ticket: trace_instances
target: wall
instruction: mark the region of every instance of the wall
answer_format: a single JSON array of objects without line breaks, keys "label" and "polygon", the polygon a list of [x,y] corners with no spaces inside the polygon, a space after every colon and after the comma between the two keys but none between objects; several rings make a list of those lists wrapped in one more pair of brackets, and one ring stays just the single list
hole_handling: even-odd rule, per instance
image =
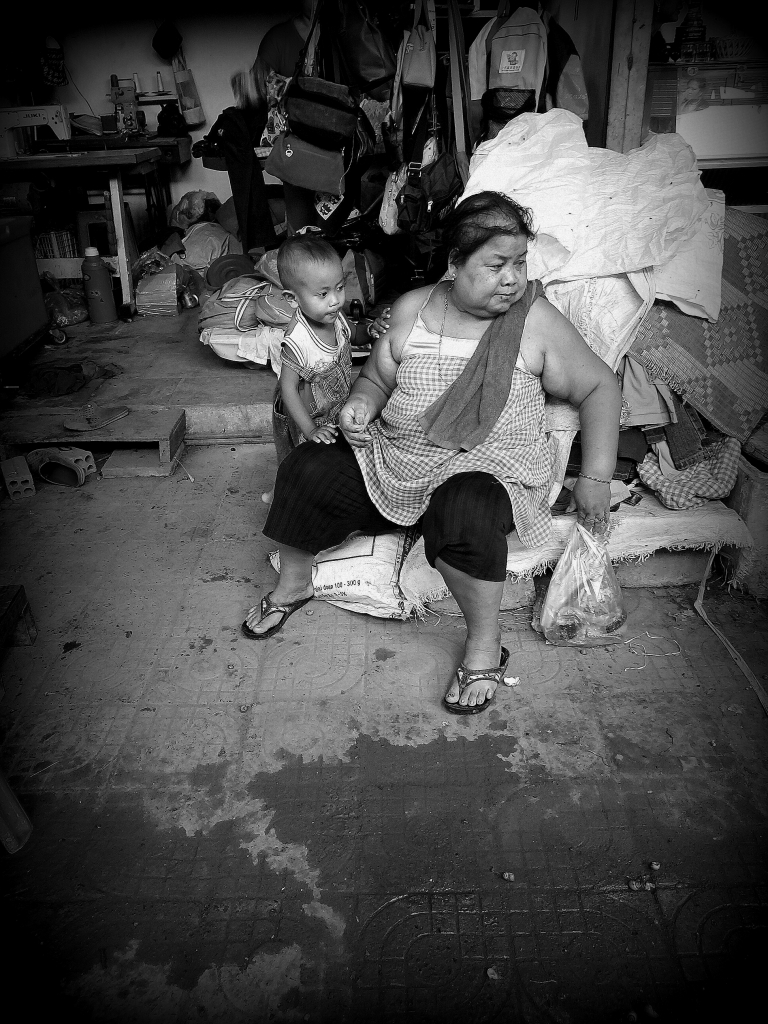
[{"label": "wall", "polygon": [[[173,77],[170,65],[157,56],[150,44],[158,25],[151,18],[102,25],[87,25],[62,32],[57,37],[64,51],[71,84],[57,90],[58,100],[66,105],[71,113],[90,113],[89,106],[96,115],[111,113],[113,108],[108,97],[110,74],[129,79],[137,72],[143,90],[155,90],[156,72],[161,71],[166,89],[172,88]],[[205,136],[223,108],[234,104],[229,81],[233,72],[251,67],[264,31],[281,18],[273,9],[265,13],[239,13],[233,16],[178,18],[175,22],[183,38],[182,45],[187,63],[193,72],[207,121],[205,125],[192,131],[193,141]],[[231,194],[227,173],[203,168],[201,159],[193,159],[190,164],[175,170],[172,191],[174,201],[191,189],[211,190],[224,202]],[[146,106],[148,126],[154,131],[158,108]],[[289,13],[284,7],[282,17]]]}]

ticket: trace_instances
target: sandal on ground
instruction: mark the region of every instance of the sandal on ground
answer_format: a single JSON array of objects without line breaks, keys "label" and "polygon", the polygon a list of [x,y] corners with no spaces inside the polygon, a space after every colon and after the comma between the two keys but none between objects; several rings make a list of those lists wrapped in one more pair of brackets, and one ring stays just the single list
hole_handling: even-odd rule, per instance
[{"label": "sandal on ground", "polygon": [[469,705],[460,705],[459,701],[467,688],[473,684],[485,680],[493,681],[498,685],[502,682],[509,660],[509,651],[502,645],[500,662],[498,668],[474,670],[469,670],[463,663],[456,669],[456,674],[459,685],[459,694],[456,702],[449,702],[443,697],[443,706],[449,713],[457,715],[471,715],[480,713],[484,711],[495,702],[495,693],[481,704]]},{"label": "sandal on ground", "polygon": [[129,408],[124,406],[106,407],[99,407],[92,403],[87,403],[78,410],[75,415],[64,420],[63,425],[65,429],[76,432],[85,432],[95,430],[124,417],[129,415]]},{"label": "sandal on ground", "polygon": [[26,454],[28,466],[44,480],[53,483],[76,487],[83,486],[88,475],[96,473],[96,467],[92,452],[68,446],[37,448]]},{"label": "sandal on ground", "polygon": [[297,601],[279,605],[274,604],[271,599],[271,595],[267,595],[262,598],[260,606],[261,620],[271,613],[281,613],[282,619],[263,633],[256,633],[248,627],[247,620],[243,622],[241,628],[244,636],[250,639],[257,640],[266,639],[274,635],[282,629],[288,617],[313,599],[314,595]]}]

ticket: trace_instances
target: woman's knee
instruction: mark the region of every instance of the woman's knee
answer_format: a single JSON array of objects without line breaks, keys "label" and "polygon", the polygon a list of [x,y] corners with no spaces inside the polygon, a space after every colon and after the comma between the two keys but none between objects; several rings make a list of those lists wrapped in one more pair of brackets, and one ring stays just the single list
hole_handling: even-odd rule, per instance
[{"label": "woman's knee", "polygon": [[434,492],[430,501],[429,512],[453,531],[466,532],[473,536],[481,536],[489,531],[499,531],[505,535],[512,530],[512,510],[508,493],[502,484],[490,474],[482,472],[461,473],[450,478]]},{"label": "woman's knee", "polygon": [[454,476],[435,491],[422,522],[426,558],[433,567],[438,559],[476,579],[499,581],[505,578],[507,550],[506,536],[513,527],[511,504],[505,487],[487,473],[471,473]]}]

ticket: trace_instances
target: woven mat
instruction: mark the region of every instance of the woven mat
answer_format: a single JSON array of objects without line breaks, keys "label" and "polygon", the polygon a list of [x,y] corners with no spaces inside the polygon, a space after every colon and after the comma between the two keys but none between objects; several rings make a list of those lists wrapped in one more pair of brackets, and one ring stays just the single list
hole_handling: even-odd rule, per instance
[{"label": "woven mat", "polygon": [[655,303],[639,329],[630,349],[644,364],[650,377],[664,381],[723,433],[745,441],[768,408],[768,220],[726,208],[724,237],[722,304],[716,324],[683,313],[670,304]]}]

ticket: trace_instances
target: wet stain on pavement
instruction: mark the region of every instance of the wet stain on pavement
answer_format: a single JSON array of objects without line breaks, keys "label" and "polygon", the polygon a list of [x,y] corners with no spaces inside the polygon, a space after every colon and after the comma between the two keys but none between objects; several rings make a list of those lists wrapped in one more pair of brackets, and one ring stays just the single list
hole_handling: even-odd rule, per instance
[{"label": "wet stain on pavement", "polygon": [[377,648],[372,655],[375,662],[384,662],[392,658],[396,657],[396,652],[385,648]]},{"label": "wet stain on pavement", "polygon": [[[73,795],[41,795],[29,808],[38,824],[32,842],[10,863],[5,888],[8,927],[20,938],[11,968],[25,978],[44,955],[49,995],[93,1022],[192,1019],[234,1022],[308,1020],[350,1022],[457,1021],[608,1022],[647,1002],[669,1014],[683,1000],[702,1010],[694,969],[706,965],[711,996],[751,937],[762,950],[765,905],[732,882],[749,864],[755,883],[767,876],[760,830],[766,821],[748,797],[730,807],[708,803],[701,779],[688,794],[699,816],[674,821],[663,798],[662,774],[619,772],[609,781],[557,777],[534,761],[509,772],[510,736],[444,737],[414,748],[359,734],[347,762],[304,759],[283,749],[280,769],[254,775],[240,794],[232,759],[195,766],[184,779],[157,776],[152,790],[180,815],[179,826],[149,814],[141,792],[109,792],[97,808]],[[654,859],[662,863],[656,891],[631,893],[625,882]],[[265,808],[260,840],[254,843],[253,807]]]}]

